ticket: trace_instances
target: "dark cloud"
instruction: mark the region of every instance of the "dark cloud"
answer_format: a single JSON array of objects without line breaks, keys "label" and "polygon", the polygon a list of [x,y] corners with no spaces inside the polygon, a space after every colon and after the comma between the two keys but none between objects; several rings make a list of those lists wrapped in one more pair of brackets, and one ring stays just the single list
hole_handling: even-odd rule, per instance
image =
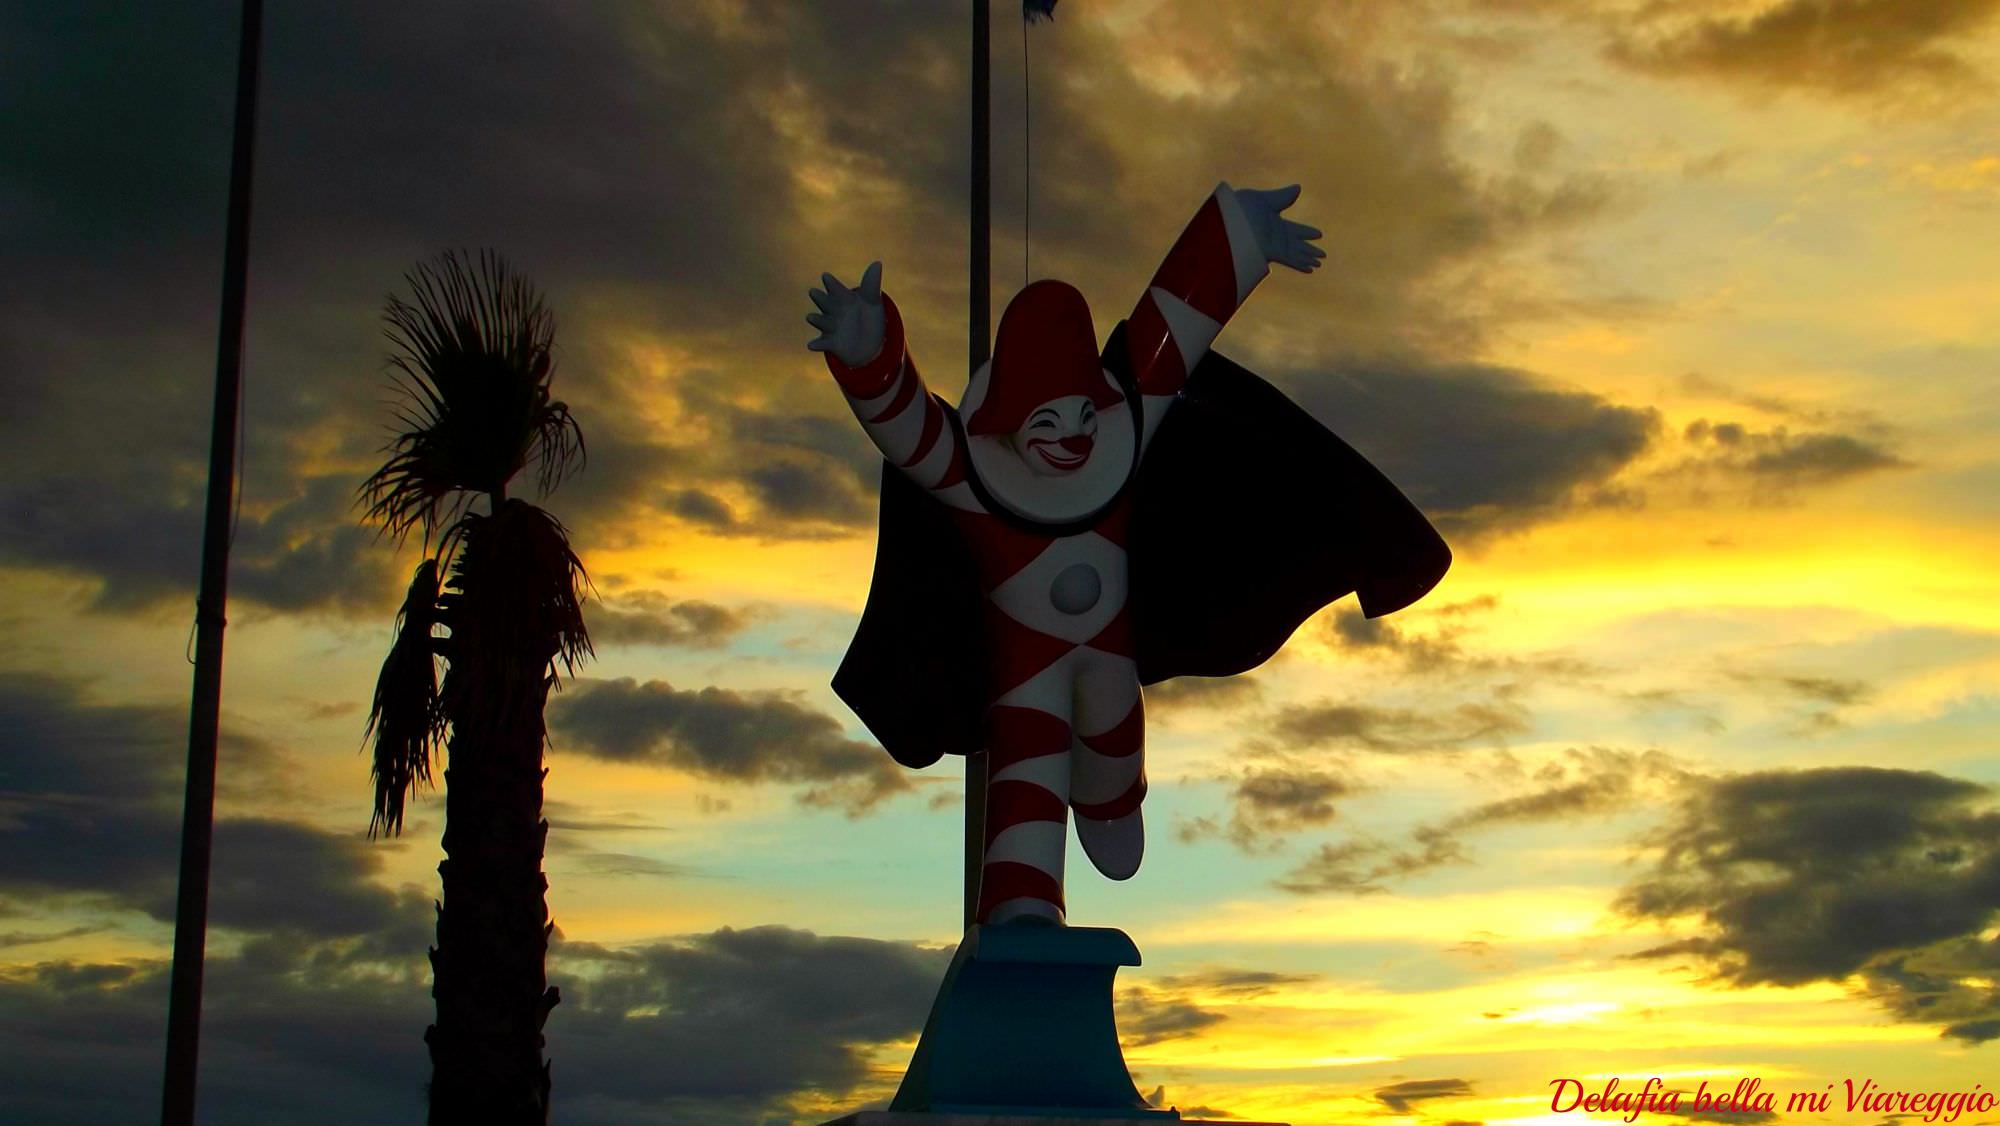
[{"label": "dark cloud", "polygon": [[1406,672],[1463,676],[1478,674],[1506,674],[1542,680],[1577,680],[1599,671],[1587,663],[1559,654],[1499,655],[1469,653],[1461,641],[1471,630],[1463,621],[1468,611],[1456,608],[1447,613],[1433,613],[1439,624],[1428,634],[1417,634],[1385,617],[1369,619],[1355,606],[1339,605],[1321,621],[1333,641],[1343,648],[1371,655],[1378,653],[1398,659]]},{"label": "dark cloud", "polygon": [[[427,893],[381,887],[383,846],[363,839],[359,806],[355,833],[341,836],[274,819],[224,818],[216,828],[204,1014],[203,1105],[220,1122],[279,1114],[298,1123],[372,1120],[398,1105],[420,1116],[427,1064],[420,1037],[430,1015],[425,951],[434,921]],[[739,1122],[744,1110],[812,1085],[842,1091],[865,1080],[873,1046],[915,1033],[947,952],[775,930],[720,933],[636,952],[554,960],[566,999],[551,1025],[552,1055],[567,1121],[610,1124],[686,1103],[676,1121]],[[0,890],[16,905],[140,911],[166,923],[173,908],[182,717],[173,709],[92,705],[62,682],[15,677],[0,694],[0,790],[5,792]],[[167,970],[160,962],[54,962],[20,968],[0,979],[0,1077],[16,1114],[53,1125],[137,1119],[153,1105]],[[575,862],[606,874],[674,875],[642,855],[578,846]],[[614,817],[592,827],[629,830],[657,827]]]},{"label": "dark cloud", "polygon": [[178,791],[185,752],[186,715],[165,707],[93,705],[73,685],[53,678],[16,675],[0,687],[0,833],[0,890],[13,897],[81,896],[109,905],[139,909],[169,920],[172,916],[179,821]]},{"label": "dark cloud", "polygon": [[[875,1093],[870,1056],[880,1045],[916,1035],[950,951],[767,927],[716,932],[619,952],[559,941],[551,948],[551,977],[564,996],[547,1029],[557,1104],[565,1122],[609,1126],[666,1118],[709,1126],[760,1120],[805,1091],[850,1100]],[[264,936],[235,951],[212,947],[206,970],[202,1048],[202,1112],[217,1122],[271,1120],[308,1124],[420,1119],[429,1064],[421,1038],[432,1011],[422,945],[392,953],[337,941]],[[9,1110],[21,1120],[63,1126],[139,1120],[157,1108],[159,1045],[168,988],[165,962],[45,962],[0,976],[0,1061]]]},{"label": "dark cloud", "polygon": [[[247,436],[241,595],[280,609],[393,605],[394,587],[342,505],[321,503],[329,455],[359,478],[385,424],[377,317],[383,297],[411,263],[446,245],[499,245],[548,290],[559,313],[585,306],[557,337],[564,356],[616,320],[722,338],[792,286],[780,250],[796,229],[790,92],[848,78],[846,97],[810,100],[883,136],[901,135],[887,100],[931,72],[927,8],[884,19],[771,11],[743,22],[707,5],[576,10],[508,3],[389,11],[291,9],[266,21],[245,395]],[[0,516],[10,527],[5,559],[72,570],[102,579],[101,607],[129,609],[192,593],[200,520],[238,13],[232,5],[200,2],[135,18],[113,5],[89,3],[8,12],[0,29],[23,57],[0,81],[11,114],[0,128],[0,192],[13,267],[0,287],[0,358],[23,438],[0,461]],[[576,491],[588,518],[603,492],[636,493],[668,468],[645,441],[616,443],[591,389],[609,376],[587,369],[566,380],[598,463]],[[775,50],[767,35],[799,33],[802,17],[844,51]],[[952,163],[966,159],[953,129],[920,140]],[[857,104],[852,74],[878,75],[873,102]],[[885,57],[850,67],[858,39]],[[254,513],[280,508],[262,546]],[[530,59],[534,67],[493,67],[492,59]],[[811,60],[806,83],[787,59]],[[956,99],[924,101],[943,116]]]},{"label": "dark cloud", "polygon": [[1321,974],[1295,974],[1272,971],[1228,969],[1222,968],[1181,975],[1171,975],[1158,979],[1158,985],[1165,989],[1182,993],[1196,993],[1212,996],[1219,995],[1233,1000],[1265,996],[1292,986],[1308,984],[1320,980]]},{"label": "dark cloud", "polygon": [[1409,847],[1395,847],[1379,841],[1353,841],[1323,844],[1303,862],[1273,884],[1280,889],[1302,895],[1331,893],[1366,894],[1386,891],[1387,883],[1451,863],[1470,863],[1470,856],[1461,844],[1437,827],[1420,827],[1412,832]]},{"label": "dark cloud", "polygon": [[1464,1079],[1411,1080],[1376,1089],[1373,1093],[1374,1098],[1398,1114],[1413,1114],[1413,1104],[1433,1099],[1463,1096],[1473,1093],[1471,1085]]},{"label": "dark cloud", "polygon": [[1256,702],[1262,698],[1261,684],[1249,674],[1227,677],[1180,677],[1147,687],[1144,691],[1145,705],[1150,716],[1157,712],[1171,713],[1201,709],[1227,710]]},{"label": "dark cloud", "polygon": [[[615,545],[632,542],[635,528],[663,514],[690,523],[706,533],[769,539],[808,539],[847,535],[874,522],[881,460],[851,416],[825,417],[766,402],[744,402],[711,371],[686,374],[671,390],[684,425],[649,429],[634,420],[644,415],[641,401],[628,389],[608,385],[594,390],[604,424],[590,432],[591,470],[563,492],[563,502],[577,511],[578,534]],[[656,482],[673,482],[670,488],[650,488]],[[828,380],[828,397],[839,403]]]},{"label": "dark cloud", "polygon": [[1795,433],[1784,425],[1762,431],[1738,422],[1716,422],[1703,418],[1689,424],[1681,435],[1690,452],[1684,458],[1652,475],[1654,479],[1694,488],[1698,496],[1719,490],[1745,490],[1758,499],[1782,499],[1803,488],[1829,485],[1884,470],[1908,468],[1913,464],[1888,451],[1879,440],[1843,433],[1821,432]]},{"label": "dark cloud", "polygon": [[1151,988],[1132,988],[1119,992],[1116,1003],[1116,1017],[1121,1041],[1128,1046],[1141,1046],[1194,1036],[1226,1019],[1225,1015],[1205,1008],[1183,996]]},{"label": "dark cloud", "polygon": [[[1100,325],[1118,317],[1199,197],[1220,177],[1238,185],[1304,184],[1298,216],[1324,229],[1333,268],[1308,279],[1275,278],[1257,300],[1298,309],[1297,330],[1362,352],[1409,346],[1457,350],[1487,328],[1453,272],[1470,261],[1600,216],[1615,203],[1615,192],[1598,177],[1476,171],[1455,154],[1462,98],[1442,69],[1385,68],[1365,31],[1369,18],[1349,20],[1351,34],[1328,35],[1315,10],[1175,1],[1150,8],[1146,21],[1111,26],[1081,9],[1065,28],[1035,40],[1035,272],[1073,278],[1097,302]],[[1019,184],[1018,141],[996,137],[996,184]],[[1159,74],[1185,75],[1201,92],[1163,88]],[[1014,192],[999,192],[998,223],[1009,222]],[[996,90],[996,105],[1012,104],[1008,88]]]},{"label": "dark cloud", "polygon": [[[1982,81],[1973,63],[1953,48],[1991,19],[2000,6],[1991,0],[1783,0],[1750,14],[1708,15],[1627,26],[1616,31],[1607,53],[1613,60],[1648,73],[1705,78],[1765,89],[1793,87],[1837,97],[1876,98],[1892,88],[1912,81],[1949,87],[1977,86]],[[1656,5],[1652,14],[1658,17],[1674,9]]]},{"label": "dark cloud", "polygon": [[[211,947],[204,974],[201,1101],[204,1116],[218,1122],[278,1118],[298,1123],[421,1117],[428,1066],[421,1039],[431,1005],[418,971],[422,951],[396,969],[360,965],[330,946],[233,953]],[[169,977],[164,961],[115,964],[40,963],[0,977],[0,1075],[11,1116],[49,1126],[81,1126],[157,1115],[160,1052]]]},{"label": "dark cloud", "polygon": [[564,830],[566,834],[604,832],[649,832],[668,831],[671,827],[645,815],[631,812],[602,812],[557,799],[545,799],[543,807],[544,813],[552,828]]},{"label": "dark cloud", "polygon": [[1298,894],[1340,893],[1361,894],[1384,891],[1389,883],[1446,865],[1472,863],[1473,856],[1463,838],[1464,834],[1497,825],[1541,822],[1620,812],[1661,793],[1674,794],[1698,779],[1673,757],[1656,750],[1633,752],[1601,747],[1570,748],[1535,771],[1529,791],[1483,802],[1440,821],[1415,827],[1403,845],[1365,839],[1323,844],[1275,885]]},{"label": "dark cloud", "polygon": [[555,874],[558,869],[565,874],[573,872],[600,877],[617,878],[676,879],[693,874],[695,870],[687,866],[636,853],[597,848],[569,834],[550,833],[546,848],[550,863],[552,884],[563,883],[563,876]]},{"label": "dark cloud", "polygon": [[52,943],[104,932],[109,928],[102,926],[77,926],[54,932],[27,932],[19,931],[0,933],[0,949],[6,949]]},{"label": "dark cloud", "polygon": [[1842,728],[1846,724],[1841,709],[1866,702],[1873,695],[1874,687],[1864,681],[1835,677],[1764,671],[1730,670],[1727,674],[1730,679],[1759,692],[1761,698],[1773,703],[1793,702],[1797,705],[1798,723],[1796,733],[1802,736],[1822,734]]},{"label": "dark cloud", "polygon": [[1862,976],[1868,994],[1901,1019],[1938,1025],[1958,1038],[1979,1040],[2000,1015],[2000,995],[1978,983],[2000,967],[2000,944],[1982,936],[2000,907],[2000,820],[1985,786],[1928,772],[1860,767],[1752,773],[1716,780],[1690,794],[1679,817],[1651,842],[1658,853],[1652,871],[1623,890],[1616,905],[1631,918],[1662,920],[1698,918],[1699,934],[1642,952],[1640,958],[1688,957],[1708,968],[1716,980],[1733,985],[1797,985]]},{"label": "dark cloud", "polygon": [[1288,750],[1330,746],[1391,752],[1448,749],[1525,734],[1532,728],[1520,708],[1501,696],[1487,702],[1468,702],[1431,712],[1366,704],[1328,702],[1286,705],[1264,726],[1269,737]]},{"label": "dark cloud", "polygon": [[749,623],[750,615],[745,611],[698,599],[674,601],[654,591],[634,591],[601,601],[587,611],[590,634],[596,644],[627,644],[715,648],[725,645]]},{"label": "dark cloud", "polygon": [[[33,902],[57,900],[109,909],[138,911],[169,923],[175,910],[186,719],[176,708],[90,704],[67,682],[16,675],[0,691],[0,840],[0,894]],[[226,816],[215,823],[209,913],[211,926],[253,933],[280,932],[317,939],[362,940],[422,949],[428,932],[430,903],[424,894],[386,889],[376,882],[384,862],[362,835],[365,806],[356,804],[355,833],[339,836],[288,821]],[[223,778],[261,768],[243,758],[273,752],[239,740],[224,747]]]},{"label": "dark cloud", "polygon": [[1337,813],[1336,801],[1353,791],[1352,783],[1342,776],[1318,768],[1294,765],[1285,765],[1251,770],[1235,778],[1231,791],[1232,811],[1226,824],[1207,816],[1180,823],[1175,834],[1186,843],[1212,835],[1222,835],[1244,851],[1257,851],[1278,845],[1286,835],[1332,822]]},{"label": "dark cloud", "polygon": [[[96,580],[93,608],[114,611],[142,610],[181,599],[192,610],[198,579],[202,530],[201,495],[191,472],[145,472],[137,465],[118,469],[115,452],[104,457],[107,475],[91,482],[62,476],[32,482],[19,476],[0,488],[0,517],[16,532],[0,550],[0,559],[17,564],[52,566]],[[326,475],[296,479],[297,495],[276,503],[261,515],[250,506],[234,521],[229,590],[231,600],[289,612],[333,611],[366,616],[391,610],[398,586],[408,583],[391,547],[354,521],[350,504],[359,476]],[[268,506],[270,493],[259,488],[250,503]]]},{"label": "dark cloud", "polygon": [[712,494],[698,489],[680,489],[663,498],[663,508],[696,524],[720,530],[732,529],[736,522],[734,513],[727,504]]},{"label": "dark cloud", "polygon": [[646,763],[688,771],[700,777],[731,783],[779,782],[807,785],[800,799],[808,804],[835,806],[859,815],[885,799],[914,789],[905,772],[877,747],[846,738],[835,719],[784,693],[744,693],[716,687],[680,691],[664,681],[581,680],[550,703],[549,720],[559,739],[557,747],[612,761]]},{"label": "dark cloud", "polygon": [[[334,6],[288,10],[267,21],[251,270],[239,596],[276,610],[379,614],[395,603],[398,565],[354,528],[342,494],[377,458],[385,424],[378,310],[409,265],[446,246],[498,246],[545,289],[560,317],[558,385],[590,440],[591,464],[553,504],[586,549],[629,542],[644,519],[666,513],[712,531],[789,539],[851,534],[872,519],[876,460],[802,343],[802,292],[818,269],[886,257],[924,357],[947,374],[960,350],[965,247],[954,238],[967,202],[962,22],[936,5],[629,5],[583,10],[509,1],[376,11]],[[13,268],[0,283],[0,375],[22,437],[0,459],[0,516],[12,531],[0,557],[101,579],[98,606],[125,611],[189,596],[196,577],[237,11],[207,0],[134,17],[104,2],[32,7],[0,16],[22,62],[1,76],[0,193]],[[1042,40],[1035,227],[1038,262],[1127,302],[1216,175],[1251,184],[1303,179],[1339,254],[1368,268],[1322,273],[1301,322],[1359,352],[1461,344],[1480,336],[1479,316],[1436,282],[1471,259],[1602,214],[1611,198],[1598,180],[1477,172],[1452,155],[1460,96],[1439,78],[1381,70],[1353,43],[1303,31],[1295,16],[1182,4],[1116,34],[1085,11]],[[1553,496],[1619,458],[1616,420],[1585,420],[1589,436],[1553,423],[1558,464],[1468,476],[1442,464],[1402,479],[1476,509],[1494,488]],[[634,406],[688,381],[688,356],[730,392],[698,403],[707,433],[654,433]],[[1182,56],[1201,71],[1223,56],[1257,57],[1227,98],[1180,98],[1147,81],[1147,69]],[[996,228],[1003,243],[1020,230],[1017,117],[999,113]],[[676,344],[665,378],[642,374],[627,345],[636,338]],[[1169,122],[1176,144],[1138,143]],[[999,67],[998,105],[1019,94]],[[1560,150],[1544,126],[1528,149]]]},{"label": "dark cloud", "polygon": [[1532,777],[1538,787],[1526,793],[1484,802],[1448,819],[1444,824],[1454,830],[1615,812],[1629,807],[1650,789],[1674,790],[1695,780],[1697,776],[1672,756],[1658,750],[1630,751],[1595,746],[1569,749],[1537,770]]},{"label": "dark cloud", "polygon": [[1451,539],[1515,531],[1596,500],[1617,475],[1648,449],[1661,428],[1655,411],[1618,405],[1589,392],[1551,388],[1520,371],[1476,365],[1441,366],[1412,361],[1343,364],[1325,372],[1297,373],[1282,381],[1292,396],[1379,466]]},{"label": "dark cloud", "polygon": [[920,1030],[951,951],[861,938],[824,937],[783,927],[730,929],[623,951],[560,943],[552,949],[551,979],[563,990],[564,1005],[549,1021],[549,1056],[556,1061],[556,1099],[573,1114],[598,1122],[631,1121],[644,1111],[681,1120],[750,1122],[785,1096],[808,1088],[838,1095],[879,1080],[871,1068],[870,1051],[883,1042],[912,1037]]}]

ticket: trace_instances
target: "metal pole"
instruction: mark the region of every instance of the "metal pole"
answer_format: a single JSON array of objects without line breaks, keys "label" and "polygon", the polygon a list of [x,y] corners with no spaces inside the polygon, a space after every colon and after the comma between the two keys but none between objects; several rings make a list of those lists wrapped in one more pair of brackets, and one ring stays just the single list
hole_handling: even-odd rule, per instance
[{"label": "metal pole", "polygon": [[193,1126],[213,821],[228,559],[235,472],[251,192],[251,177],[262,9],[262,0],[243,0],[222,294],[201,579],[197,607],[196,659],[190,715],[188,757],[162,1109],[162,1126]]},{"label": "metal pole", "polygon": [[[989,0],[974,0],[972,36],[972,101],[969,374],[987,361],[990,355],[989,309],[990,269],[990,25]],[[968,929],[975,921],[982,865],[985,824],[987,754],[982,752],[966,755],[963,925]]]}]

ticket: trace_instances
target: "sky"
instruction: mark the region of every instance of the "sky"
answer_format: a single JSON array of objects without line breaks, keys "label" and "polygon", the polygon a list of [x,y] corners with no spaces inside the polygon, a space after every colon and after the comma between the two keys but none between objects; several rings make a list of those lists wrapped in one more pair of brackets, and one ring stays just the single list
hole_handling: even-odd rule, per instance
[{"label": "sky", "polygon": [[[1315,4],[1070,0],[1024,36],[1010,4],[994,3],[993,307],[1036,276],[1076,283],[1108,330],[1214,184],[1304,187],[1291,214],[1326,231],[1319,273],[1274,272],[1218,340],[1388,472],[1449,539],[1455,567],[1423,602],[1376,621],[1336,603],[1251,675],[1148,689],[1149,858],[1130,883],[1104,882],[1071,850],[1071,921],[1125,929],[1145,957],[1117,985],[1123,1048],[1142,1091],[1193,1116],[1393,1126],[1554,1126],[1593,1116],[1551,1108],[1552,1082],[1731,1086],[1756,1077],[1780,1107],[1720,1120],[1888,1123],[1842,1105],[1842,1080],[1913,1091],[2000,1090],[2000,679],[2000,286],[2000,3],[1995,0],[1353,0]],[[959,931],[961,774],[896,767],[828,688],[868,590],[878,462],[808,340],[806,288],[879,259],[933,387],[955,399],[966,349],[969,46],[962,2],[273,4],[267,18],[250,263],[241,506],[234,538],[200,1100],[206,1123],[418,1120],[442,795],[416,799],[401,837],[369,841],[365,708],[416,553],[359,524],[353,502],[394,421],[380,310],[411,267],[450,247],[496,247],[543,288],[558,318],[556,388],[583,428],[589,464],[548,498],[592,574],[595,657],[551,699],[548,798],[554,1106],[565,1124],[818,1123],[892,1093]],[[0,364],[11,439],[0,447],[0,1119],[56,1125],[145,1120],[158,1107],[237,34],[234,5],[78,3],[0,5]],[[1833,1090],[1829,1111],[1785,1110],[1783,1094]]]}]

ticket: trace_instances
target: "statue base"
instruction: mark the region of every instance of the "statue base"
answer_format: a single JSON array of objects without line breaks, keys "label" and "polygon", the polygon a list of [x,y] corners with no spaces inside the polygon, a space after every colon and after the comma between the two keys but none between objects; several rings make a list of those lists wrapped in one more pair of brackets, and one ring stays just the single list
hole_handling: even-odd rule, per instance
[{"label": "statue base", "polygon": [[[1116,1031],[1112,987],[1117,967],[1140,965],[1139,951],[1129,937],[1116,929],[1013,925],[969,927],[948,969],[901,1087],[887,1111],[862,1111],[836,1119],[824,1126],[1127,1126],[1141,1122],[1202,1126],[1171,1109],[1152,1108],[1140,1095],[1125,1064]],[[1225,1126],[1281,1126],[1230,1120]]]},{"label": "statue base", "polygon": [[1113,929],[1016,924],[969,927],[945,976],[909,1068],[881,1126],[921,1117],[922,1122],[1007,1122],[1027,1117],[1041,1122],[1180,1121],[1179,1112],[1149,1107],[1132,1082],[1117,1038],[1111,985],[1118,967],[1140,965],[1139,951],[1126,933]]}]

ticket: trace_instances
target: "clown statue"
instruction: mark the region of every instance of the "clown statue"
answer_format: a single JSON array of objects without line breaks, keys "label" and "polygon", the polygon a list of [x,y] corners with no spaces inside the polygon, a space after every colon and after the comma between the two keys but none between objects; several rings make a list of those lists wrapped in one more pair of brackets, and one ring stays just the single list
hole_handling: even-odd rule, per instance
[{"label": "clown statue", "polygon": [[1211,342],[1275,262],[1309,274],[1320,262],[1319,231],[1283,217],[1300,189],[1240,190],[1221,184],[1204,203],[1102,350],[1082,294],[1063,281],[1039,280],[1019,291],[1001,316],[991,362],[974,372],[956,409],[927,390],[909,353],[898,307],[881,289],[881,263],[870,264],[852,289],[827,273],[807,321],[847,402],[885,458],[880,539],[868,606],[834,688],[903,764],[925,766],[944,753],[989,752],[985,840],[976,921],[1063,924],[1067,813],[1093,866],[1114,881],[1132,877],[1144,854],[1143,684],[1181,675],[1229,676],[1261,664],[1311,613],[1353,591],[1371,618],[1415,601],[1442,577],[1450,555],[1424,518],[1368,463],[1268,384],[1209,350]]}]

